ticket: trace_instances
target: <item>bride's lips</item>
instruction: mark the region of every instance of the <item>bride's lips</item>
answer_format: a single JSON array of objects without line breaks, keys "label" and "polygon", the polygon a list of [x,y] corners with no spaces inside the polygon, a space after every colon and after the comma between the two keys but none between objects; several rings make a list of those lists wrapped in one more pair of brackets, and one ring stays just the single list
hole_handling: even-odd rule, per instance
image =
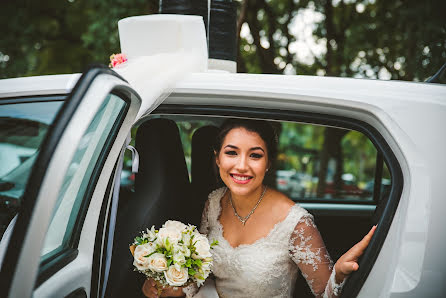
[{"label": "bride's lips", "polygon": [[246,184],[250,182],[252,180],[253,176],[238,174],[230,174],[231,177],[234,182],[238,184]]}]

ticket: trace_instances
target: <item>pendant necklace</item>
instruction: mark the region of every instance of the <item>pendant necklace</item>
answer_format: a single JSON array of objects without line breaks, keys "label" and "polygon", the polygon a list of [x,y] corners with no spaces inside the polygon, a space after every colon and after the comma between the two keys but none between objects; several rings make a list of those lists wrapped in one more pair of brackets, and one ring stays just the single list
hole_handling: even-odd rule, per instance
[{"label": "pendant necklace", "polygon": [[244,227],[247,220],[248,220],[250,216],[254,213],[255,209],[257,208],[264,196],[266,192],[267,187],[265,185],[262,193],[257,203],[246,217],[241,217],[237,212],[233,204],[232,199],[231,193],[229,191],[229,197],[230,203],[234,212],[235,215],[242,223]]}]

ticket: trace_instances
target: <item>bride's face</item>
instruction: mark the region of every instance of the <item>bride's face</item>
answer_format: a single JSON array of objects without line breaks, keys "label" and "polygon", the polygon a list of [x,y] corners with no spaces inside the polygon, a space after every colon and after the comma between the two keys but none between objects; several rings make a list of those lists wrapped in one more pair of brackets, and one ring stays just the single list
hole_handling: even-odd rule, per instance
[{"label": "bride's face", "polygon": [[220,151],[216,157],[216,162],[219,169],[220,177],[233,194],[244,196],[252,194],[262,186],[263,180],[269,164],[266,145],[262,138],[257,133],[249,131],[244,128],[235,128],[230,130],[224,139]]}]

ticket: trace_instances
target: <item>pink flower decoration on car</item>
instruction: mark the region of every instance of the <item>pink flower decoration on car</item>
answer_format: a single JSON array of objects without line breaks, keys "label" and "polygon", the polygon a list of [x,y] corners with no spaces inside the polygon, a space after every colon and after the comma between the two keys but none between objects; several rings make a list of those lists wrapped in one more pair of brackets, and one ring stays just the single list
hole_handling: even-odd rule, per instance
[{"label": "pink flower decoration on car", "polygon": [[124,63],[128,60],[125,55],[125,54],[120,53],[118,54],[112,54],[110,57],[110,62],[109,67],[113,67],[113,68],[119,65]]}]

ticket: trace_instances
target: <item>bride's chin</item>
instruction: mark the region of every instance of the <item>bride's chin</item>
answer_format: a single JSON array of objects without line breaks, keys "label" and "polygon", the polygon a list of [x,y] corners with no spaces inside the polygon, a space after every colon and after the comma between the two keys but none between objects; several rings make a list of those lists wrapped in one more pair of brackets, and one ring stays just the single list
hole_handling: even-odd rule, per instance
[{"label": "bride's chin", "polygon": [[[258,187],[254,187],[251,185],[243,185],[232,184],[228,185],[228,187],[231,192],[232,196],[246,196],[250,195],[256,191]],[[258,186],[261,187],[261,186],[262,185]]]}]

